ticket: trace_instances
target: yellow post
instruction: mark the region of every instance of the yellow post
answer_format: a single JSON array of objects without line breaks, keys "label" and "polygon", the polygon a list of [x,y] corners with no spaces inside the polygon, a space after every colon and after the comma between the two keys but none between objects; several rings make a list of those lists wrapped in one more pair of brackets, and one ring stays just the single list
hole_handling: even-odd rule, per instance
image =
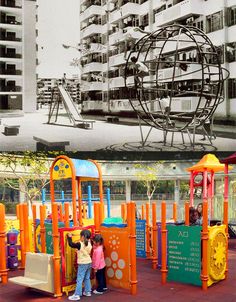
[{"label": "yellow post", "polygon": [[46,253],[46,235],[45,224],[46,210],[46,206],[44,205],[40,205],[40,231],[41,247],[41,251],[42,253]]},{"label": "yellow post", "polygon": [[150,211],[149,203],[146,203],[146,257],[149,258],[150,256],[150,234],[149,230],[150,226],[150,215],[149,211]]},{"label": "yellow post", "polygon": [[152,267],[153,269],[157,269],[157,237],[157,230],[156,213],[156,204],[154,201],[152,204],[152,229],[153,247],[153,252],[152,263]]},{"label": "yellow post", "polygon": [[128,204],[127,207],[130,207],[129,219],[130,235],[130,273],[131,271],[130,276],[131,276],[130,280],[131,290],[131,294],[134,295],[137,293],[137,282],[136,263],[136,225],[135,204],[136,203],[132,202]]},{"label": "yellow post", "polygon": [[60,262],[61,256],[60,258],[59,241],[58,222],[58,210],[57,205],[56,203],[52,203],[52,227],[53,247],[54,253],[53,257],[54,273],[54,295],[55,297],[59,297],[62,296],[61,288],[60,271],[61,267],[60,266]]},{"label": "yellow post", "polygon": [[32,221],[33,232],[34,250],[35,254],[37,250],[36,245],[37,247],[36,242],[36,221],[37,215],[36,210],[36,206],[34,203],[32,206],[32,207],[33,223]]},{"label": "yellow post", "polygon": [[161,205],[161,232],[162,236],[161,240],[162,244],[162,264],[161,268],[162,276],[162,283],[163,285],[166,284],[167,272],[168,272],[167,267],[167,260],[166,262],[167,256],[167,238],[166,219],[166,204],[164,200]]},{"label": "yellow post", "polygon": [[127,219],[126,215],[127,217],[126,212],[126,205],[127,204],[123,203],[121,205],[121,216],[123,220],[124,224],[125,223]]},{"label": "yellow post", "polygon": [[69,228],[70,223],[69,222],[69,204],[70,203],[66,202],[64,204],[65,220],[65,227],[68,228]]},{"label": "yellow post", "polygon": [[3,284],[7,284],[8,280],[8,271],[6,267],[6,258],[5,241],[6,237],[5,222],[5,207],[1,202],[0,205],[0,252],[1,250],[0,257],[0,274],[2,281]]}]

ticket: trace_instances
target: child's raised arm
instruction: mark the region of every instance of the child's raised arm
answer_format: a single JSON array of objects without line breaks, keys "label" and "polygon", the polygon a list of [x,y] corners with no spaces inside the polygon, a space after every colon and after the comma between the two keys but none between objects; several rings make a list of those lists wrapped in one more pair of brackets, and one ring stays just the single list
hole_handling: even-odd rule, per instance
[{"label": "child's raised arm", "polygon": [[71,234],[68,234],[67,237],[69,246],[72,248],[77,248],[79,251],[81,247],[81,243],[79,242],[75,243],[72,241],[72,237]]}]

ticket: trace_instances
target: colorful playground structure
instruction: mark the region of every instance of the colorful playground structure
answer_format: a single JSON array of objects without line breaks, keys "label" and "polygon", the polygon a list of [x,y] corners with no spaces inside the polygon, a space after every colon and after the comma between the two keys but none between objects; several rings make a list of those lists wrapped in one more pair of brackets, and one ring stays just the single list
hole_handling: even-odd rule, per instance
[{"label": "colorful playground structure", "polygon": [[[27,204],[20,204],[16,207],[19,226],[20,251],[19,256],[21,267],[25,269],[24,276],[10,278],[10,281],[29,287],[39,289],[52,294],[57,297],[74,289],[76,276],[75,253],[73,249],[69,248],[67,241],[67,232],[72,233],[74,241],[78,240],[81,229],[90,229],[93,235],[100,233],[104,237],[105,249],[106,273],[108,284],[120,288],[129,289],[132,295],[137,293],[136,261],[138,256],[152,261],[152,269],[160,268],[163,285],[168,281],[174,281],[201,286],[204,291],[211,285],[227,278],[228,268],[228,188],[230,164],[236,164],[236,153],[220,162],[213,154],[206,154],[197,164],[187,169],[190,173],[190,201],[185,203],[185,219],[181,225],[177,220],[177,203],[173,203],[172,219],[167,222],[165,201],[161,201],[161,220],[157,222],[157,202],[142,204],[141,219],[136,219],[136,206],[134,202],[121,203],[121,218],[105,217],[101,168],[95,161],[88,161],[69,158],[65,156],[58,156],[54,161],[51,167],[50,178],[50,189],[52,213],[50,218],[46,217],[46,205],[41,203],[38,215],[35,204],[32,209],[33,219],[29,221]],[[213,215],[214,177],[218,171],[224,171],[224,210],[222,223],[211,226],[210,222]],[[4,252],[0,253],[0,274],[2,283],[6,284],[8,280],[8,273],[6,257],[6,234],[5,211],[4,206],[0,203],[0,250]],[[189,225],[189,208],[195,205],[193,191],[196,186],[201,187],[203,194],[203,225],[193,226]],[[93,217],[89,215],[89,220],[85,214],[90,202],[84,203],[80,185],[85,181],[97,181],[99,186],[99,200],[95,200],[93,204]],[[70,203],[64,199],[63,206],[61,201],[55,199],[54,185],[56,180],[70,179],[72,184],[72,216],[70,220],[69,213]]]}]

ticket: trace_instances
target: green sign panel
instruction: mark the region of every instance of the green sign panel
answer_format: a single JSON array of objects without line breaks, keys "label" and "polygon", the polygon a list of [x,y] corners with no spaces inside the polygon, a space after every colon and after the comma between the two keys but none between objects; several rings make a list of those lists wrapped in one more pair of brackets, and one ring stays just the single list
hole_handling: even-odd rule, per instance
[{"label": "green sign panel", "polygon": [[[46,237],[46,250],[47,254],[53,254],[53,245],[52,228],[52,223],[45,223]],[[64,227],[64,223],[60,222],[59,221],[58,226],[59,228]]]},{"label": "green sign panel", "polygon": [[201,273],[201,232],[202,226],[179,226],[167,225],[168,235],[168,275],[167,279],[170,281],[175,281],[192,284],[200,286],[203,284],[200,277]]}]

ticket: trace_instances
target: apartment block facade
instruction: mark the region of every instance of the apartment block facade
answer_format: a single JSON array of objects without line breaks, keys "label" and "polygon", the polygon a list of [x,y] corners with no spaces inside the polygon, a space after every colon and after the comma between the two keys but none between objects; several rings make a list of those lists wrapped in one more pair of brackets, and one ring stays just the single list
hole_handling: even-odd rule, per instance
[{"label": "apartment block facade", "polygon": [[[62,83],[62,79],[52,78],[38,78],[37,85],[37,102],[40,103],[48,103],[51,101],[52,95],[52,89],[57,85],[61,85]],[[66,79],[67,89],[75,103],[80,103],[80,86],[79,79],[75,79],[71,78],[73,79]]]},{"label": "apartment block facade", "polygon": [[19,110],[23,112],[34,112],[36,109],[36,0],[0,0],[0,110],[4,112],[6,110]]},{"label": "apartment block facade", "polygon": [[124,79],[124,70],[128,54],[138,39],[128,40],[124,38],[126,32],[133,27],[140,28],[147,32],[152,32],[163,26],[172,24],[191,25],[196,27],[205,32],[212,42],[221,52],[221,61],[224,67],[229,70],[230,76],[224,84],[224,95],[225,101],[220,104],[215,112],[215,116],[225,119],[231,119],[235,120],[236,116],[236,0],[135,0],[131,1],[123,0],[82,0],[80,9],[81,39],[81,43],[84,47],[81,58],[82,72],[81,97],[83,102],[83,106],[85,111],[119,112],[133,110],[130,106]]}]

